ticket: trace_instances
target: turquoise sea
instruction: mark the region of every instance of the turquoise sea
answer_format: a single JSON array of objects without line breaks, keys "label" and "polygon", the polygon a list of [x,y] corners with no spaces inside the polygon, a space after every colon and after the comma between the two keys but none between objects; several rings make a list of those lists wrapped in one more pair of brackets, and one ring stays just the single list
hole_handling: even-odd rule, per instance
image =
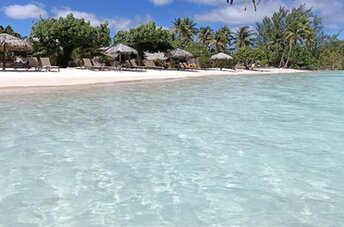
[{"label": "turquoise sea", "polygon": [[218,76],[184,80],[130,83],[53,88],[0,89],[0,227],[65,226],[69,227],[142,226],[343,226],[344,220],[344,72],[317,72],[313,73],[281,75]]}]

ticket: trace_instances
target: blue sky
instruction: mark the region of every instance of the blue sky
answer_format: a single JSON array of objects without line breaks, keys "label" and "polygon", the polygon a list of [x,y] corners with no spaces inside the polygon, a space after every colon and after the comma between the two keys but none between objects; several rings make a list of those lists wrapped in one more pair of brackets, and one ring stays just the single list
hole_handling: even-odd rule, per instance
[{"label": "blue sky", "polygon": [[[76,17],[83,18],[90,21],[94,25],[107,21],[113,34],[119,30],[126,30],[152,20],[156,21],[158,25],[168,28],[175,17],[190,17],[194,19],[199,27],[209,25],[216,28],[222,25],[228,25],[234,29],[241,25],[250,25],[254,26],[256,21],[260,21],[265,16],[269,16],[282,5],[288,8],[302,4],[312,7],[317,14],[322,17],[325,27],[325,31],[329,33],[335,33],[341,31],[344,27],[344,0],[329,0],[325,1],[317,0],[262,0],[256,13],[248,3],[248,10],[244,12],[243,0],[235,0],[239,3],[232,6],[226,4],[224,0],[100,0],[96,1],[86,0],[39,0],[35,1],[21,0],[1,0],[0,5],[0,24],[5,25],[10,24],[17,31],[24,35],[28,35],[34,22],[41,17],[62,17],[72,12]],[[340,37],[344,38],[343,33]]]}]

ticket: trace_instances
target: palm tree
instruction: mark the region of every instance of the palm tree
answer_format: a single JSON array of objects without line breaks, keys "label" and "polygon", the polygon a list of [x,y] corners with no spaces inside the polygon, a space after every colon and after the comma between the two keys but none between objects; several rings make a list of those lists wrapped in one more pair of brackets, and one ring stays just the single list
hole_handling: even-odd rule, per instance
[{"label": "palm tree", "polygon": [[309,50],[315,41],[314,39],[315,33],[314,29],[311,26],[311,22],[305,17],[304,16],[300,22],[300,25],[299,30],[301,33],[301,41],[305,48]]},{"label": "palm tree", "polygon": [[300,20],[296,21],[289,26],[288,27],[285,32],[285,41],[287,41],[289,46],[288,55],[287,60],[284,66],[285,67],[287,67],[289,63],[291,51],[298,41],[301,43],[307,42],[306,43],[312,42],[313,32],[310,26],[310,24],[309,20],[305,17],[304,17]]},{"label": "palm tree", "polygon": [[209,27],[204,27],[200,28],[199,32],[198,37],[200,43],[204,45],[202,46],[207,46],[209,45],[209,41],[212,37],[213,33],[213,30],[208,26]]},{"label": "palm tree", "polygon": [[236,48],[239,48],[247,46],[253,46],[255,38],[255,34],[254,31],[247,26],[242,26],[244,27],[239,27],[239,29],[234,33],[234,37],[233,37]]},{"label": "palm tree", "polygon": [[192,40],[195,35],[197,35],[198,31],[196,27],[196,25],[192,19],[188,18],[184,18],[183,21],[183,30],[182,34],[183,38]]},{"label": "palm tree", "polygon": [[198,32],[196,25],[192,19],[188,18],[183,18],[185,19],[180,18],[177,18],[173,23],[172,30],[174,33],[175,37],[183,39],[187,39],[192,40],[193,38]]},{"label": "palm tree", "polygon": [[230,34],[231,34],[230,30],[227,26],[223,26],[225,27],[222,27],[217,31],[210,36],[209,45],[210,48],[214,49],[216,53],[225,52],[230,42]]},{"label": "palm tree", "polygon": [[176,38],[180,38],[182,36],[183,30],[183,19],[179,17],[180,18],[176,18],[173,23],[172,28],[172,30]]},{"label": "palm tree", "polygon": [[0,33],[4,33],[15,36],[15,37],[22,38],[20,34],[14,31],[12,27],[9,25],[5,27],[4,27],[0,25]]}]

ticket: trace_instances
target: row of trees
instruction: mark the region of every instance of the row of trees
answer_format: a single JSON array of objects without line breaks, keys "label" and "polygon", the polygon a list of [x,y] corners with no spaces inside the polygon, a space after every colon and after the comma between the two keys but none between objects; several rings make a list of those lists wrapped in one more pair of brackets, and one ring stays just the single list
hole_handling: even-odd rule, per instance
[{"label": "row of trees", "polygon": [[255,32],[247,26],[243,26],[238,29],[234,32],[227,26],[220,27],[216,32],[210,27],[202,27],[199,29],[196,28],[196,24],[189,18],[178,18],[173,22],[172,29],[174,39],[190,40],[193,41],[197,37],[197,41],[206,47],[213,50],[217,53],[222,52],[228,52],[229,48],[234,45],[239,48],[246,46],[253,46],[255,37]]},{"label": "row of trees", "polygon": [[[343,69],[344,65],[341,63],[344,56],[340,56],[344,50],[340,44],[344,42],[339,40],[336,35],[332,36],[324,34],[321,18],[314,15],[311,9],[307,9],[304,5],[288,10],[282,7],[270,17],[266,17],[260,22],[256,24],[256,31],[248,26],[243,26],[233,31],[228,25],[215,30],[210,27],[204,27],[198,28],[192,19],[188,18],[178,18],[173,21],[170,31],[159,28],[152,22],[130,30],[125,32],[118,32],[114,38],[114,42],[122,42],[142,50],[149,50],[153,51],[157,48],[150,49],[150,47],[159,46],[159,50],[165,51],[172,47],[185,48],[201,59],[201,63],[207,64],[206,58],[215,53],[222,52],[231,54],[241,63],[247,68],[256,63],[263,65],[277,67],[288,67],[318,69]],[[339,48],[335,51],[330,51],[336,47]],[[159,35],[162,31],[164,34]]]},{"label": "row of trees", "polygon": [[[329,36],[324,33],[321,19],[313,14],[311,9],[302,6],[288,10],[282,7],[270,17],[266,17],[256,25],[256,30],[248,26],[243,26],[234,30],[227,26],[223,26],[215,30],[210,27],[204,27],[198,28],[195,22],[189,18],[178,18],[173,21],[170,30],[158,26],[153,21],[127,31],[118,31],[112,40],[107,23],[94,27],[83,19],[77,19],[71,14],[64,18],[55,19],[51,18],[39,20],[33,27],[29,39],[32,43],[36,54],[50,56],[59,66],[77,65],[80,58],[96,54],[100,47],[108,46],[114,43],[124,43],[138,50],[141,57],[144,51],[154,52],[159,51],[166,51],[176,48],[182,48],[188,50],[195,56],[199,58],[201,66],[208,67],[211,63],[209,59],[212,54],[222,52],[230,54],[235,58],[234,64],[239,63],[249,68],[252,64],[279,67],[299,67],[321,69],[344,69],[344,42],[337,39],[337,36]],[[21,37],[9,25],[5,28],[0,26],[0,32],[4,32]]]},{"label": "row of trees", "polygon": [[5,27],[4,28],[1,24],[0,27],[0,33],[4,33],[12,35],[19,38],[22,38],[20,34],[14,31],[12,27],[9,25]]},{"label": "row of trees", "polygon": [[271,18],[265,17],[261,23],[257,23],[257,46],[265,50],[268,55],[268,63],[271,65],[280,67],[297,66],[311,66],[315,67],[317,63],[316,61],[321,48],[321,47],[332,38],[324,34],[322,26],[321,19],[312,13],[311,9],[306,9],[303,5],[290,11],[280,7],[279,11],[275,12]]},{"label": "row of trees", "polygon": [[33,47],[36,53],[49,56],[56,61],[57,64],[63,67],[70,65],[76,65],[83,55],[92,55],[99,47],[108,46],[111,44],[110,31],[107,24],[102,24],[96,27],[91,26],[90,22],[87,22],[83,19],[77,19],[71,14],[64,18],[55,19],[51,18],[47,19],[42,19],[35,24],[30,35],[30,39],[33,44]]}]

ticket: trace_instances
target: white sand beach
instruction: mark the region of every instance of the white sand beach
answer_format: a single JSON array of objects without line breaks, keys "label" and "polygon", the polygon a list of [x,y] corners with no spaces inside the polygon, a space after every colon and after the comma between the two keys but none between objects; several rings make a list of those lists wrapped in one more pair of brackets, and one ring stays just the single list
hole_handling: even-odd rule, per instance
[{"label": "white sand beach", "polygon": [[249,75],[272,74],[283,74],[305,72],[301,70],[287,69],[260,69],[255,71],[241,70],[237,70],[233,71],[229,70],[209,70],[187,71],[166,71],[168,70],[161,71],[157,70],[137,71],[96,71],[67,68],[68,69],[63,69],[59,72],[47,72],[43,71],[39,72],[35,71],[0,71],[0,88],[27,87],[38,87],[61,86],[81,85],[90,84],[106,83],[125,82],[152,80],[179,79],[198,77],[221,75],[227,76],[238,75],[244,75],[251,74]]}]

